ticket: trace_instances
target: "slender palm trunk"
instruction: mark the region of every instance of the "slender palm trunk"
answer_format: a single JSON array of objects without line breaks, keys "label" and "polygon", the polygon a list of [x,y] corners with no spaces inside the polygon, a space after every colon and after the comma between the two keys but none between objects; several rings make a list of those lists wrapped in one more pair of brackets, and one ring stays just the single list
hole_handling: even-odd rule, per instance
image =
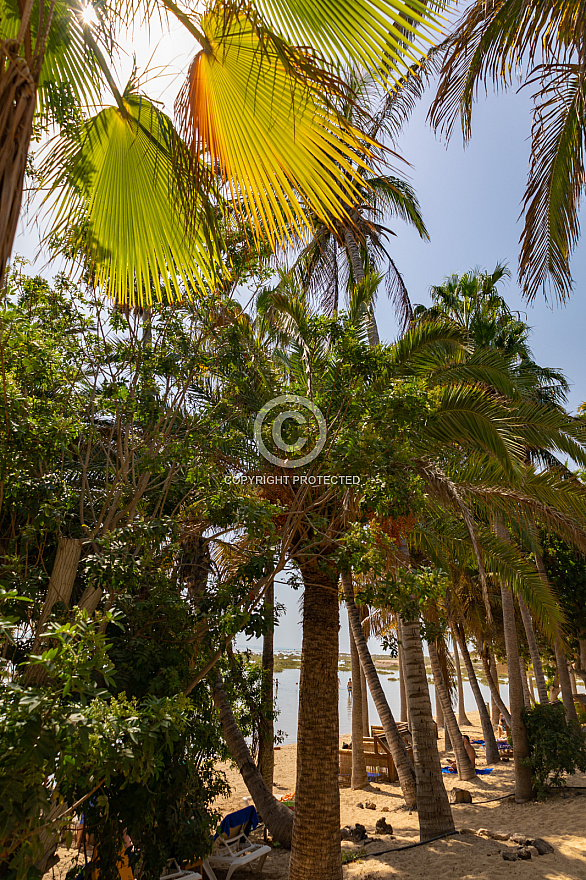
[{"label": "slender palm trunk", "polygon": [[266,590],[264,602],[265,612],[271,618],[263,638],[262,665],[261,712],[259,739],[258,767],[268,788],[272,792],[274,777],[274,723],[273,719],[274,705],[273,680],[274,666],[274,582],[272,582]]},{"label": "slender palm trunk", "polygon": [[578,693],[577,689],[577,685],[575,676],[574,671],[571,667],[569,671],[571,686],[573,695],[576,695]]},{"label": "slender palm trunk", "polygon": [[465,707],[463,683],[457,640],[452,630],[452,641],[454,649],[454,655],[457,680],[458,706],[458,724],[461,726],[471,726],[471,723],[467,717]]},{"label": "slender palm trunk", "polygon": [[[573,698],[569,676],[567,659],[560,634],[559,633],[554,643],[554,647],[556,658],[556,663],[562,695],[562,699],[568,719],[577,721],[577,714]],[[545,585],[549,585],[547,574],[541,553],[535,553],[535,561],[540,576]]]},{"label": "slender palm trunk", "polygon": [[500,762],[500,757],[489,713],[487,708],[481,691],[473,664],[469,653],[463,628],[456,626],[455,630],[473,694],[476,702],[480,717],[483,734],[485,741],[485,752],[487,764],[494,764]]},{"label": "slender palm trunk", "polygon": [[576,665],[576,672],[580,675],[586,687],[586,639],[578,639],[578,657]]},{"label": "slender palm trunk", "polygon": [[364,736],[369,736],[370,732],[368,701],[368,688],[364,672],[360,667],[361,692],[363,727]]},{"label": "slender palm trunk", "polygon": [[539,702],[544,704],[548,702],[547,687],[543,670],[541,658],[538,647],[532,620],[530,613],[523,601],[519,598],[519,606],[529,648],[539,700]]},{"label": "slender palm trunk", "polygon": [[534,793],[530,768],[526,763],[529,753],[529,745],[526,727],[523,718],[523,710],[524,706],[516,627],[513,595],[510,589],[501,580],[501,589],[503,621],[509,678],[509,697],[515,768],[515,798],[517,802],[524,802],[532,799]]},{"label": "slender palm trunk", "polygon": [[491,693],[491,697],[496,704],[499,710],[503,715],[508,726],[511,727],[511,718],[509,710],[502,699],[498,683],[498,676],[495,678],[489,662],[483,651],[480,654]]},{"label": "slender palm trunk", "polygon": [[361,662],[380,719],[399,779],[403,795],[409,808],[414,809],[417,805],[417,798],[414,769],[406,749],[405,741],[399,732],[389,706],[369,651],[360,620],[359,613],[354,600],[354,593],[351,575],[343,573],[342,580],[349,621]]},{"label": "slender palm trunk", "polygon": [[[490,676],[494,682],[496,690],[500,698],[500,692],[497,666],[494,652],[488,647],[488,655]],[[491,719],[494,729],[498,725],[500,712],[498,703],[491,688]],[[490,679],[489,681],[489,688],[490,686]]]},{"label": "slender palm trunk", "polygon": [[338,668],[338,638],[339,622],[338,575],[325,559],[301,558],[299,563],[304,583],[302,659],[300,671],[296,795],[289,880],[313,880],[317,877],[327,880],[342,880],[339,785],[338,780],[339,767]]},{"label": "slender palm trunk", "polygon": [[268,788],[254,761],[230,707],[222,686],[221,679],[218,675],[213,694],[214,704],[219,714],[226,743],[248,789],[257,809],[275,841],[287,848],[291,846],[293,823],[293,814],[285,805],[279,802]]},{"label": "slender palm trunk", "polygon": [[[344,233],[344,238],[347,252],[351,262],[355,280],[362,283],[366,278],[366,274],[363,266],[359,248],[354,235],[348,228]],[[368,305],[368,313],[369,317],[368,328],[369,343],[372,348],[379,344],[380,340],[372,303]]]},{"label": "slender palm trunk", "polygon": [[5,40],[1,45],[0,66],[0,290],[4,287],[6,276],[6,267],[11,255],[20,214],[26,166],[33,126],[37,92],[37,82],[25,59],[20,57],[16,40]]},{"label": "slender palm trunk", "polygon": [[428,647],[432,670],[434,677],[436,697],[443,711],[445,727],[454,751],[459,778],[463,780],[476,780],[475,770],[464,747],[462,735],[456,719],[442,673],[437,650],[436,644],[428,641]]},{"label": "slender palm trunk", "polygon": [[365,760],[363,739],[364,735],[362,703],[362,680],[359,657],[354,638],[350,628],[351,670],[353,686],[352,701],[352,772],[351,785],[352,789],[361,789],[368,785],[368,779]]},{"label": "slender palm trunk", "polygon": [[404,672],[403,653],[401,641],[399,620],[397,617],[397,631],[398,653],[399,678],[400,700],[400,722],[408,722],[408,713],[405,683]]},{"label": "slender palm trunk", "polygon": [[445,728],[445,721],[444,714],[440,697],[437,688],[437,684],[436,679],[434,673],[435,699],[435,718],[438,728]]},{"label": "slender palm trunk", "polygon": [[419,621],[402,622],[402,635],[404,655],[405,679],[410,711],[417,793],[417,807],[421,840],[425,840],[454,830],[454,822],[443,780],[433,718]]},{"label": "slender palm trunk", "polygon": [[577,721],[577,713],[574,701],[569,672],[567,658],[561,638],[558,636],[555,641],[554,645],[556,658],[556,664],[562,696],[562,701],[564,705],[568,719]]},{"label": "slender palm trunk", "polygon": [[529,684],[528,680],[526,664],[524,658],[520,657],[521,676],[525,706],[527,709],[531,707],[531,696],[529,688]]}]

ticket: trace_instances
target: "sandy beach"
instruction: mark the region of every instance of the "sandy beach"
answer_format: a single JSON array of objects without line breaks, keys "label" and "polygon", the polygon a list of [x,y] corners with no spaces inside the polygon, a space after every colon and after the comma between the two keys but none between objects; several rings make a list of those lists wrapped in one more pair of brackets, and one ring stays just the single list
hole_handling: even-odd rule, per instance
[{"label": "sandy beach", "polygon": [[[514,793],[513,762],[497,765],[490,776],[480,776],[475,783],[459,782],[456,777],[445,776],[446,788],[463,787],[472,793],[473,803],[453,806],[456,829],[462,833],[450,838],[401,852],[376,854],[382,851],[416,842],[419,837],[417,816],[402,809],[403,802],[398,784],[376,784],[365,790],[340,789],[341,825],[363,824],[370,839],[365,845],[343,841],[343,852],[365,851],[365,857],[344,866],[344,877],[365,880],[431,880],[449,878],[456,880],[495,880],[507,877],[531,880],[586,880],[586,776],[580,773],[566,780],[568,786],[585,786],[585,791],[563,791],[542,802],[518,805],[507,798],[484,804],[480,802]],[[511,841],[501,842],[473,832],[482,831],[518,833],[534,838],[542,837],[554,847],[554,853],[542,856],[535,855],[528,861],[505,862],[500,852],[506,847],[516,847]],[[296,747],[292,743],[275,751],[275,793],[278,798],[295,789]],[[230,797],[217,803],[218,809],[224,814],[241,807],[243,797],[249,794],[236,769],[222,765],[232,789]],[[269,880],[286,880],[289,854],[277,847],[268,857],[262,875]],[[384,817],[393,828],[393,836],[375,834],[376,821]],[[469,712],[473,727],[463,729],[474,739],[482,737],[477,714]],[[483,748],[478,748],[478,767],[485,765]],[[367,801],[375,803],[375,811],[356,806]],[[444,765],[447,752],[440,752]],[[351,737],[345,736],[340,740],[348,742]],[[442,734],[438,743],[443,746]]]},{"label": "sandy beach", "polygon": [[[506,796],[514,793],[513,761],[499,764],[489,776],[479,776],[475,782],[460,782],[456,776],[444,776],[446,789],[463,788],[471,791],[473,803],[452,806],[458,835],[415,848],[396,852],[382,852],[415,843],[419,838],[417,815],[404,810],[399,784],[377,783],[362,791],[340,788],[341,826],[363,824],[369,839],[364,843],[342,842],[343,853],[360,855],[359,859],[344,865],[344,878],[366,880],[498,880],[506,877],[521,880],[586,880],[586,774],[578,774],[567,779],[567,787],[576,786],[574,791],[564,789],[546,800],[519,805]],[[492,839],[481,831],[521,834],[531,838],[543,838],[554,847],[554,852],[543,856],[534,855],[529,861],[504,861],[501,853],[506,847],[517,848],[513,842]],[[275,751],[275,796],[281,797],[295,789],[296,745],[283,745]],[[287,880],[289,853],[277,846],[268,856],[262,874],[244,868],[234,877],[263,877],[267,880]],[[249,794],[237,770],[228,764],[220,764],[231,786],[231,795],[216,802],[217,810],[223,815],[242,807],[242,798]],[[74,851],[60,848],[61,861],[49,875],[55,880],[64,880],[66,871],[75,860]],[[463,728],[474,740],[482,737],[477,713],[467,712],[474,726]],[[376,821],[384,817],[394,830],[392,835],[375,834]],[[442,765],[453,753],[443,751],[443,730],[439,740]],[[478,746],[477,766],[485,767],[484,750]],[[357,806],[367,802],[375,803],[375,810]],[[260,830],[252,834],[253,839],[263,840]],[[340,742],[350,742],[350,736],[340,737]]]}]

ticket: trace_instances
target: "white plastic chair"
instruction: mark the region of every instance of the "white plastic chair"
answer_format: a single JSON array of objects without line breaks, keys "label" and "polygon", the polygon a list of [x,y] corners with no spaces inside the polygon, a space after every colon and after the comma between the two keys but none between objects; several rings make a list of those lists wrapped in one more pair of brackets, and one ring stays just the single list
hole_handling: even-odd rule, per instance
[{"label": "white plastic chair", "polygon": [[203,871],[210,880],[217,880],[214,868],[228,869],[226,880],[230,880],[234,871],[238,868],[259,860],[258,871],[262,871],[267,855],[272,851],[270,846],[252,843],[244,832],[245,824],[231,828],[229,838],[222,836],[216,838],[212,853],[203,863]]},{"label": "white plastic chair", "polygon": [[176,860],[174,859],[168,860],[166,872],[160,875],[160,880],[202,880],[202,874],[193,871],[181,869]]}]

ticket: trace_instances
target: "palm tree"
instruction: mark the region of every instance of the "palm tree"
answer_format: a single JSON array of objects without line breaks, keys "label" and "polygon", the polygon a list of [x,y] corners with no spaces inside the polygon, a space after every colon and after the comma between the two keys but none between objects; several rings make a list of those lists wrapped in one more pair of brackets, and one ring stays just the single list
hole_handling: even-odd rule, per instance
[{"label": "palm tree", "polygon": [[457,678],[458,700],[458,724],[461,726],[470,726],[470,722],[466,715],[464,696],[462,675],[456,637],[452,629],[452,641],[454,652],[455,665]]},{"label": "palm tree", "polygon": [[365,788],[369,783],[366,766],[364,747],[364,731],[362,699],[362,680],[360,660],[352,630],[350,629],[351,672],[352,678],[352,768],[351,785],[352,789],[358,789]]},{"label": "palm tree", "polygon": [[436,739],[420,631],[420,624],[418,620],[403,621],[401,627],[405,669],[405,679],[410,711],[417,793],[417,804],[421,841],[454,831],[455,826],[443,780]]},{"label": "palm tree", "polygon": [[462,735],[454,713],[449,693],[446,686],[439,659],[437,642],[428,641],[428,646],[435,687],[444,715],[444,720],[449,739],[454,749],[459,778],[465,780],[475,780],[476,776],[475,770],[465,749],[463,743]]},{"label": "palm tree", "polygon": [[[0,85],[4,113],[0,118],[1,272],[9,256],[18,217],[29,144],[36,111],[57,120],[59,109],[45,100],[51,82],[58,96],[69,89],[80,106],[78,124],[52,154],[47,174],[56,190],[56,226],[50,234],[71,258],[82,260],[101,290],[129,301],[151,297],[151,281],[160,296],[160,278],[179,296],[174,276],[204,287],[222,261],[205,256],[215,238],[214,212],[206,196],[221,184],[231,197],[231,211],[249,223],[255,239],[272,247],[311,228],[310,216],[344,218],[358,201],[362,175],[355,170],[355,154],[364,148],[365,136],[345,124],[333,105],[334,97],[349,96],[347,85],[332,70],[352,60],[393,88],[396,73],[420,53],[416,46],[432,18],[420,0],[400,10],[389,0],[372,0],[350,24],[343,10],[329,3],[316,20],[313,4],[273,0],[256,4],[209,3],[197,13],[170,0],[119,3],[111,20],[101,20],[96,37],[84,19],[85,5],[78,0],[41,1],[33,16],[34,0],[26,0],[17,8],[4,0],[0,5],[0,35],[4,48]],[[157,13],[177,19],[193,37],[195,54],[176,108],[178,132],[145,96],[138,102],[136,88],[119,91],[98,42],[101,32]],[[117,104],[88,119],[84,116],[106,83]],[[239,113],[237,130],[233,124],[233,112]]]},{"label": "palm tree", "polygon": [[360,619],[358,609],[354,600],[354,590],[351,574],[342,572],[342,582],[351,632],[369,688],[373,698],[398,775],[403,795],[409,808],[414,809],[417,805],[417,796],[414,770],[409,757],[404,740],[397,727],[381,684],[369,650]]},{"label": "palm tree", "polygon": [[[394,173],[381,173],[380,165],[389,162],[388,148],[371,147],[356,156],[356,167],[362,169],[364,183],[360,188],[360,198],[345,217],[314,218],[314,235],[297,258],[291,271],[301,288],[317,298],[327,314],[336,313],[340,305],[341,293],[347,295],[355,284],[363,284],[369,275],[381,275],[400,322],[404,326],[412,315],[411,303],[402,276],[385,244],[385,238],[396,234],[385,225],[388,217],[396,217],[410,224],[425,241],[429,237],[414,190],[405,180]],[[409,89],[407,78],[403,79],[400,88],[390,95],[382,93],[376,82],[366,74],[351,72],[350,83],[356,101],[342,103],[341,112],[347,123],[368,132],[370,139],[385,135],[386,142],[393,143],[410,108],[401,105],[402,88]],[[373,308],[370,304],[369,341],[372,347],[380,342]]]},{"label": "palm tree", "polygon": [[584,103],[586,92],[586,79],[584,35],[584,6],[580,0],[535,2],[528,0],[501,0],[488,4],[481,0],[475,0],[465,11],[441,49],[445,52],[438,89],[430,114],[433,125],[450,137],[457,119],[461,120],[464,137],[470,138],[472,107],[478,90],[492,81],[497,88],[518,87],[518,81],[534,87],[532,142],[529,171],[523,205],[525,218],[519,263],[519,279],[526,297],[531,300],[550,283],[556,296],[563,300],[572,290],[569,257],[579,238],[579,206],[584,190]]}]

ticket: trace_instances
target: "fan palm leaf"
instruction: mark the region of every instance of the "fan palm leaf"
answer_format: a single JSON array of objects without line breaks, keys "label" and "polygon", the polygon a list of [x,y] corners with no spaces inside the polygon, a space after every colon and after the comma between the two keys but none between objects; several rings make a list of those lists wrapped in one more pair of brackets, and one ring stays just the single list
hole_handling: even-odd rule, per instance
[{"label": "fan palm leaf", "polygon": [[128,93],[119,106],[106,108],[84,124],[80,139],[61,139],[46,158],[45,172],[51,186],[50,200],[53,208],[52,237],[61,238],[61,247],[77,258],[82,256],[93,282],[108,295],[132,304],[150,302],[153,294],[161,300],[163,288],[172,297],[181,299],[185,292],[194,289],[204,292],[213,272],[213,258],[201,225],[194,229],[177,206],[175,165],[173,160],[176,138],[171,122],[152,103]]}]

